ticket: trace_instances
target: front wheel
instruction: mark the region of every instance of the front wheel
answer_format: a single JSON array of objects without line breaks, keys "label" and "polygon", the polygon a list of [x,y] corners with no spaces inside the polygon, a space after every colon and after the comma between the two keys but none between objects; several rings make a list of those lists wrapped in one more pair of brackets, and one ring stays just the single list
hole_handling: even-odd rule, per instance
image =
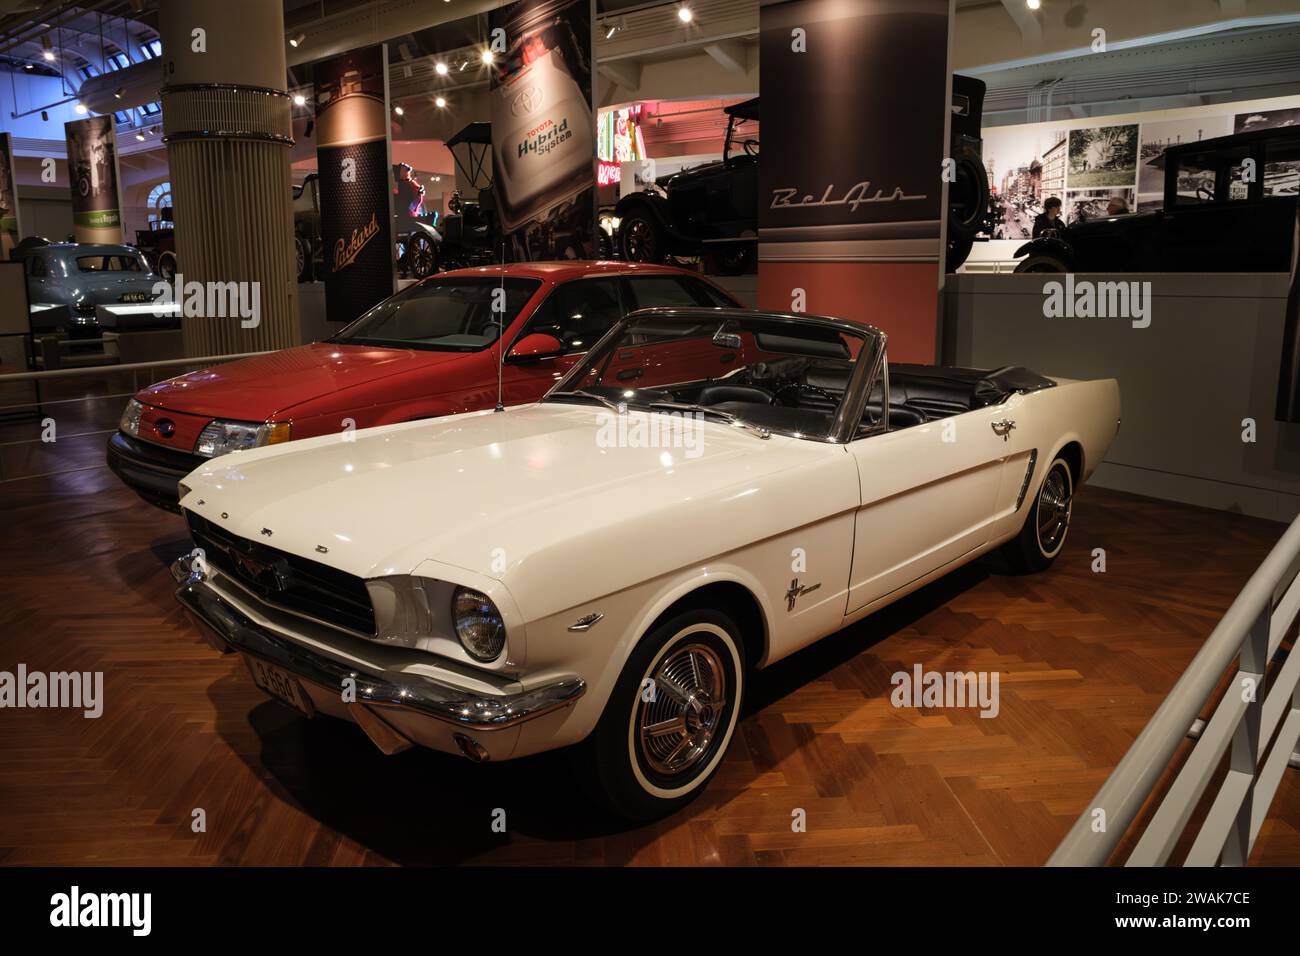
[{"label": "front wheel", "polygon": [[408,244],[409,266],[410,273],[414,278],[421,279],[433,274],[437,267],[437,251],[432,240],[427,236],[417,233],[411,237]]},{"label": "front wheel", "polygon": [[1003,546],[1003,554],[1014,569],[1021,572],[1040,572],[1050,567],[1062,549],[1068,532],[1072,513],[1073,477],[1069,464],[1062,458],[1057,457],[1052,463],[1045,476],[1018,536]]},{"label": "front wheel", "polygon": [[1051,273],[1062,274],[1070,271],[1067,264],[1060,258],[1054,255],[1041,253],[1034,253],[1029,255],[1016,266],[1014,272],[1018,274],[1023,273]]},{"label": "front wheel", "polygon": [[619,231],[622,258],[626,261],[640,263],[659,263],[663,261],[663,241],[658,225],[648,212],[636,211],[623,218]]},{"label": "front wheel", "polygon": [[736,729],[746,676],[739,630],[729,616],[713,610],[690,609],[653,628],[638,644],[623,669],[592,737],[586,760],[601,795],[614,811],[628,819],[645,822],[676,811],[699,794],[719,765]]}]

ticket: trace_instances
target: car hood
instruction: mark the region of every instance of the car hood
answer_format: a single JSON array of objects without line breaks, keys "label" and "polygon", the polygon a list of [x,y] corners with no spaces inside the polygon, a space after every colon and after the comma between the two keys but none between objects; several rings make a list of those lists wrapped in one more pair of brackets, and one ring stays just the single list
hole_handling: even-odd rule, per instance
[{"label": "car hood", "polygon": [[[528,568],[531,581],[546,581],[574,566],[572,554],[604,554],[609,546],[632,575],[653,573],[644,561],[665,559],[677,546],[723,548],[762,536],[761,521],[800,510],[786,503],[799,488],[757,479],[836,457],[847,464],[843,447],[774,435],[766,440],[749,431],[713,421],[701,423],[691,447],[611,447],[618,417],[600,408],[560,403],[540,404],[360,430],[350,441],[336,435],[227,455],[203,465],[183,481],[192,489],[181,504],[234,533],[366,577],[410,573],[426,559],[504,581]],[[727,530],[701,541],[701,514],[727,516]],[[624,417],[630,430],[667,417],[632,410]],[[835,507],[822,497],[809,507]]]},{"label": "car hood", "polygon": [[193,372],[153,385],[136,395],[141,402],[177,412],[246,421],[264,421],[285,413],[305,401],[416,369],[428,368],[463,357],[467,353],[347,345],[323,342],[248,358]]}]

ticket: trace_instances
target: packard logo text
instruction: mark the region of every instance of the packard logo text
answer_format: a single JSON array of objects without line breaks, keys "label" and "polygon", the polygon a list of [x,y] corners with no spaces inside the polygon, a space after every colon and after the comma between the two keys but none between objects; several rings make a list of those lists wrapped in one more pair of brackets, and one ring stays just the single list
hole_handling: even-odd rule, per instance
[{"label": "packard logo text", "polygon": [[341,238],[337,240],[334,255],[333,270],[337,271],[353,263],[364,248],[379,232],[379,227],[376,214],[372,213],[370,221],[363,227],[353,230],[350,240],[346,242]]},{"label": "packard logo text", "polygon": [[835,206],[847,206],[851,212],[856,212],[860,206],[868,204],[923,200],[927,198],[926,194],[915,195],[906,193],[900,185],[888,193],[879,188],[872,193],[872,182],[862,181],[849,188],[842,196],[836,197],[834,184],[828,185],[820,197],[807,193],[799,199],[794,198],[800,193],[796,187],[774,189],[770,208],[775,209]]}]

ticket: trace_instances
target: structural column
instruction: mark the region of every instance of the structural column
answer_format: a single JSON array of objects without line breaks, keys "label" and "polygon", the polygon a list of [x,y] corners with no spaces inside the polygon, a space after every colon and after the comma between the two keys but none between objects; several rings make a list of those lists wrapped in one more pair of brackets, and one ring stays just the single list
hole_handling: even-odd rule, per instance
[{"label": "structural column", "polygon": [[[183,322],[185,351],[190,356],[276,349],[299,344],[297,272],[294,260],[290,168],[291,102],[286,90],[283,14],[281,0],[161,0],[160,17],[164,63],[162,94],[164,137],[169,159],[179,272],[186,283],[201,282],[206,293],[201,311],[192,297],[187,299]],[[230,292],[239,290],[245,314],[229,315]]]}]

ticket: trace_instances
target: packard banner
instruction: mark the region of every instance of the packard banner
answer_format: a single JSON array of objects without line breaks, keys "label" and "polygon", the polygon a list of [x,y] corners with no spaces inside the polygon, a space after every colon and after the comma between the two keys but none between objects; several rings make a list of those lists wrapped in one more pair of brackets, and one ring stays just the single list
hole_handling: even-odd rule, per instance
[{"label": "packard banner", "polygon": [[315,65],[312,72],[316,98],[316,134],[321,216],[320,227],[326,271],[326,318],[332,322],[349,322],[393,292],[389,125],[387,101],[387,48],[377,45],[355,50]]},{"label": "packard banner", "polygon": [[18,213],[16,170],[13,159],[11,137],[8,132],[0,132],[0,260],[7,260],[10,252],[21,238],[21,230]]},{"label": "packard banner", "polygon": [[78,242],[122,243],[123,237],[114,119],[112,114],[65,122],[65,133],[75,236]]},{"label": "packard banner", "polygon": [[943,173],[950,107],[949,48],[950,0],[857,0],[766,0],[760,8],[761,103],[764,135],[759,177],[759,305],[768,308],[826,313],[878,325],[891,334],[890,358],[934,362],[945,194]]},{"label": "packard banner", "polygon": [[494,166],[493,195],[498,208],[507,261],[595,257],[597,197],[595,134],[592,74],[594,0],[520,0],[490,12],[490,48],[494,54],[490,112]]}]

